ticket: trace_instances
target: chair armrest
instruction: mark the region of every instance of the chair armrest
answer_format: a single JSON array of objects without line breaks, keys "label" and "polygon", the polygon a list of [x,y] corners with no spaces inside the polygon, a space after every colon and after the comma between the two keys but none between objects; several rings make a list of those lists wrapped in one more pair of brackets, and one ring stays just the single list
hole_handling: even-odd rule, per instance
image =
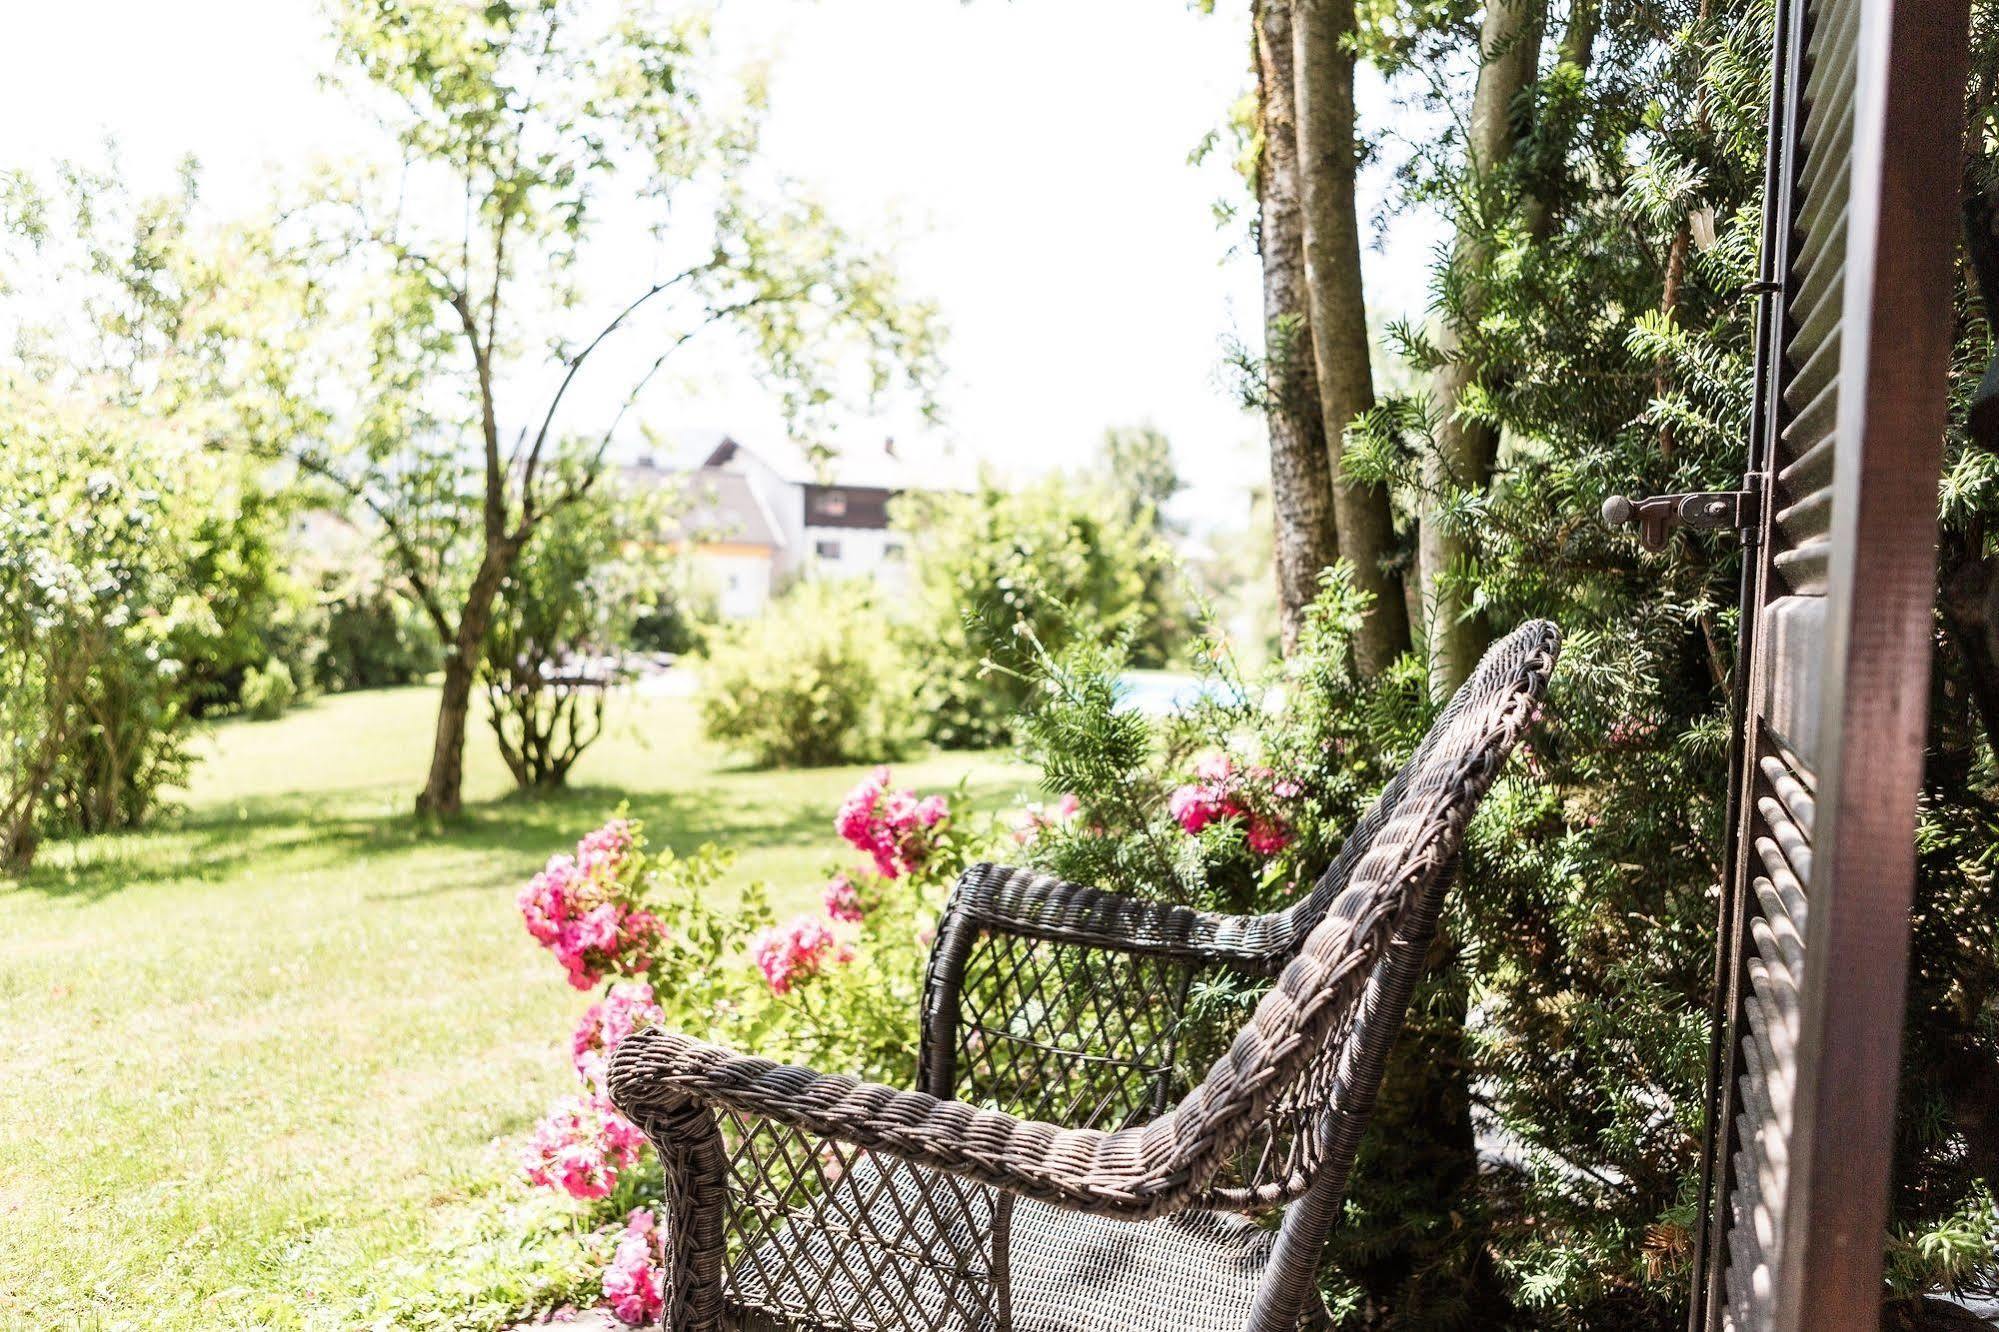
[{"label": "chair armrest", "polygon": [[1148,901],[1065,881],[1033,870],[982,863],[969,868],[961,878],[946,909],[946,922],[956,919],[985,930],[1070,943],[1121,953],[1156,956],[1194,963],[1217,963],[1257,973],[1280,970],[1296,942],[1297,924],[1287,911],[1262,915],[1231,915]]},{"label": "chair armrest", "polygon": [[1184,1142],[1177,1123],[1185,1106],[1140,1125],[1112,1132],[1066,1128],[971,1105],[741,1054],[656,1027],[635,1033],[622,1043],[612,1063],[608,1085],[618,1110],[645,1130],[670,1164],[681,1149],[706,1150],[698,1138],[712,1138],[715,1128],[696,1124],[704,1111],[725,1110],[769,1121],[1054,1205],[1099,1214],[1144,1218],[1185,1206],[1224,1159],[1213,1138]]}]

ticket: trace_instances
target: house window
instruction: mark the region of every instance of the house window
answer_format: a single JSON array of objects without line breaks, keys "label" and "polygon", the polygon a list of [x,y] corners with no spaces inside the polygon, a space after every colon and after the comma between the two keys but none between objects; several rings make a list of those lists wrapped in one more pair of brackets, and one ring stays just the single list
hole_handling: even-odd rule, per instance
[{"label": "house window", "polygon": [[815,553],[819,559],[829,561],[837,561],[841,559],[841,543],[836,540],[823,540],[815,542]]},{"label": "house window", "polygon": [[884,543],[883,553],[885,560],[894,561],[901,560],[905,554],[905,548],[903,542],[891,540]]},{"label": "house window", "polygon": [[815,493],[812,507],[815,516],[832,517],[843,517],[847,511],[847,497],[840,491],[832,490]]}]

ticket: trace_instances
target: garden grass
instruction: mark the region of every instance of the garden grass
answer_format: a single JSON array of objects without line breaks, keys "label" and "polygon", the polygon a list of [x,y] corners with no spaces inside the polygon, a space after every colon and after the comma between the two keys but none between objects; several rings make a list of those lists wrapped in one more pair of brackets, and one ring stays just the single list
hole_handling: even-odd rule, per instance
[{"label": "garden grass", "polygon": [[[711,840],[740,851],[732,882],[766,881],[780,906],[811,899],[841,850],[831,831],[833,808],[863,769],[747,772],[702,740],[688,700],[622,697],[613,702],[613,730],[577,765],[572,792],[537,800],[515,798],[483,728],[469,739],[466,816],[436,830],[408,814],[430,747],[434,691],[414,688],[328,697],[273,723],[225,722],[205,742],[182,812],[141,833],[47,846],[28,877],[0,888],[0,1327],[311,1328],[348,1326],[357,1296],[376,1289],[399,1260],[419,1259],[455,1206],[516,1187],[513,1144],[554,1098],[573,1089],[566,1037],[586,1002],[521,929],[513,893],[538,865],[625,800],[656,842],[684,851]],[[1028,774],[1001,755],[944,754],[898,767],[897,782],[938,790],[969,776],[977,804],[995,808],[1026,789]]]}]

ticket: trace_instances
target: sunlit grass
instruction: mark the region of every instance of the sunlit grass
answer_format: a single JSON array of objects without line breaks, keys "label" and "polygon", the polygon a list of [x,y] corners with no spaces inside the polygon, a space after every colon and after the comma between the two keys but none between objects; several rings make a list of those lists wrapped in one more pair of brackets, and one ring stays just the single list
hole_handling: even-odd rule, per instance
[{"label": "sunlit grass", "polygon": [[[680,699],[620,699],[614,731],[579,763],[572,792],[545,801],[506,798],[508,782],[483,729],[471,737],[465,818],[438,833],[408,815],[430,748],[433,692],[414,688],[327,698],[278,722],[217,727],[180,814],[147,833],[49,847],[28,879],[0,891],[0,1326],[327,1327],[386,1260],[417,1255],[452,1205],[505,1186],[513,1167],[506,1147],[566,1085],[566,1033],[585,1002],[519,928],[513,890],[540,863],[624,799],[658,841],[684,851],[711,839],[739,850],[735,883],[763,879],[780,902],[813,894],[836,854],[832,808],[862,769],[749,773],[700,739],[690,704]],[[1024,788],[1027,774],[998,755],[939,755],[898,769],[898,780],[937,789],[969,776],[978,803],[995,806]]]}]

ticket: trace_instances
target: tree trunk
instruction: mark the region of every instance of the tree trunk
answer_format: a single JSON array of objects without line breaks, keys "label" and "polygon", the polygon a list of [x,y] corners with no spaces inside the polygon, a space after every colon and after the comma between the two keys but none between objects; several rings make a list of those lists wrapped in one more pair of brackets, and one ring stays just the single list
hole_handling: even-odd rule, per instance
[{"label": "tree trunk", "polygon": [[1373,599],[1354,644],[1355,664],[1362,678],[1373,678],[1411,645],[1401,575],[1392,566],[1394,532],[1388,492],[1384,485],[1352,482],[1343,469],[1344,435],[1354,418],[1374,405],[1356,193],[1355,57],[1344,41],[1356,28],[1355,0],[1294,0],[1293,35],[1297,153],[1309,319],[1323,424],[1330,455],[1334,506],[1340,551],[1353,566],[1355,583]]},{"label": "tree trunk", "polygon": [[1265,408],[1270,444],[1277,583],[1283,651],[1295,648],[1305,609],[1317,595],[1320,573],[1338,559],[1340,550],[1332,490],[1332,470],[1314,361],[1308,306],[1294,110],[1292,0],[1257,0],[1254,11],[1259,120],[1264,142],[1257,170],[1266,339]]},{"label": "tree trunk", "polygon": [[[1461,398],[1477,377],[1462,355],[1460,323],[1476,320],[1481,286],[1475,279],[1466,284],[1462,314],[1443,320],[1435,342],[1443,360],[1432,375],[1431,400],[1438,422],[1433,445],[1424,461],[1424,503],[1419,540],[1432,696],[1442,701],[1464,681],[1488,642],[1491,631],[1473,605],[1465,575],[1476,555],[1476,544],[1438,518],[1439,499],[1461,491],[1482,496],[1490,482],[1499,446],[1498,431],[1489,423],[1460,416]],[[1468,136],[1466,169],[1474,196],[1490,190],[1495,172],[1511,158],[1522,136],[1515,106],[1536,77],[1546,0],[1489,0],[1481,27],[1482,61],[1475,90]],[[1461,223],[1452,262],[1465,273],[1476,275],[1490,259],[1476,216]]]},{"label": "tree trunk", "polygon": [[431,764],[425,787],[415,801],[419,815],[453,816],[462,810],[463,755],[472,693],[489,630],[495,597],[514,560],[516,547],[506,540],[490,543],[460,609],[457,629],[447,650]]}]

